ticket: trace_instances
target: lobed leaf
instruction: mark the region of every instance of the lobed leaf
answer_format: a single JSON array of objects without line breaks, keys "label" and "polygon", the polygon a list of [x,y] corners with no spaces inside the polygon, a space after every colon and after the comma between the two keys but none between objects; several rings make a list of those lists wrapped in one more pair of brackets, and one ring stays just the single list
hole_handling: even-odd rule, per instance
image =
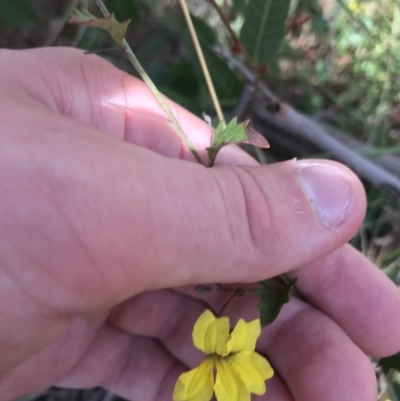
[{"label": "lobed leaf", "polygon": [[297,277],[288,282],[285,286],[273,279],[261,281],[262,288],[258,289],[257,293],[261,298],[258,307],[260,311],[260,317],[261,325],[264,326],[271,324],[278,316],[284,304],[288,303],[290,299],[290,295],[293,288],[297,281]]},{"label": "lobed leaf", "polygon": [[102,29],[110,33],[110,34],[119,48],[123,49],[123,43],[127,28],[131,20],[129,20],[122,22],[118,22],[115,17],[113,13],[106,18],[99,19],[95,17],[87,11],[80,11],[76,9],[73,12],[69,21],[70,23],[80,25]]},{"label": "lobed leaf", "polygon": [[228,125],[224,128],[222,123],[219,124],[215,132],[212,143],[212,146],[206,148],[209,158],[209,165],[210,167],[214,165],[217,154],[224,146],[231,144],[249,144],[263,148],[269,148],[269,143],[262,135],[252,128],[248,126],[249,120],[243,122],[238,124],[236,117],[230,121]]}]

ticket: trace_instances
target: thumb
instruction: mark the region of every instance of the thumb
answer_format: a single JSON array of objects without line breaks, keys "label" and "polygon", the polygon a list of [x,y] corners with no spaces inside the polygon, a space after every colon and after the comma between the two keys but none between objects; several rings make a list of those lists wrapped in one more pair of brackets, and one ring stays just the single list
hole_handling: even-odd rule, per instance
[{"label": "thumb", "polygon": [[[290,161],[267,166],[219,166],[208,169],[194,163],[164,157],[142,148],[117,140],[67,118],[44,111],[40,121],[48,120],[49,132],[43,128],[35,135],[31,133],[23,140],[14,134],[0,149],[0,181],[5,194],[0,211],[0,253],[2,257],[2,268],[11,271],[14,276],[29,277],[27,281],[19,280],[18,284],[46,304],[69,313],[80,314],[99,307],[109,307],[142,291],[197,283],[232,282],[254,282],[294,269],[333,251],[348,241],[358,229],[364,214],[365,202],[363,189],[356,176],[345,167],[330,161]],[[56,135],[52,132],[56,123],[58,128]]]}]

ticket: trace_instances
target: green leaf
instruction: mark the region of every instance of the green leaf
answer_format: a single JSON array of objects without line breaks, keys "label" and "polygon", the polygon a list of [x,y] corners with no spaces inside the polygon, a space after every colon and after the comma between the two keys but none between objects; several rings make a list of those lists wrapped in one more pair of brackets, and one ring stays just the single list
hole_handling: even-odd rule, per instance
[{"label": "green leaf", "polygon": [[123,42],[130,20],[122,22],[117,21],[114,14],[110,14],[110,16],[106,18],[99,19],[95,17],[86,11],[83,12],[76,9],[73,12],[69,22],[73,24],[81,25],[91,27],[95,27],[107,31],[112,37],[119,48],[123,50]]},{"label": "green leaf", "polygon": [[260,317],[261,325],[264,326],[271,324],[278,316],[284,304],[288,303],[290,299],[290,295],[293,288],[297,281],[297,277],[288,282],[285,286],[273,279],[261,281],[262,288],[258,289],[257,293],[261,298],[260,302],[258,305],[260,312]]},{"label": "green leaf", "polygon": [[329,25],[327,20],[323,18],[322,14],[318,13],[319,14],[313,14],[312,19],[312,26],[314,30],[317,35],[323,37],[328,35],[329,31]]},{"label": "green leaf", "polygon": [[229,16],[234,17],[235,17],[239,14],[245,12],[249,0],[233,0],[233,3],[231,8],[229,11]]},{"label": "green leaf", "polygon": [[167,86],[186,97],[193,99],[198,94],[199,90],[199,83],[196,77],[192,64],[188,61],[177,62],[172,68],[169,69],[169,75],[168,79]]},{"label": "green leaf", "polygon": [[398,353],[388,357],[382,358],[379,360],[379,364],[382,368],[383,372],[387,375],[391,369],[395,370],[399,372],[400,372],[400,352]]},{"label": "green leaf", "polygon": [[224,128],[222,123],[219,124],[215,132],[212,143],[212,146],[206,148],[209,158],[209,165],[210,167],[214,165],[217,154],[224,146],[231,144],[249,144],[263,148],[269,148],[269,143],[263,136],[252,128],[248,126],[249,120],[238,124],[237,119],[236,117],[231,120],[229,124]]},{"label": "green leaf", "polygon": [[39,21],[39,17],[36,9],[29,0],[2,0],[0,7],[0,18],[4,21],[9,24],[14,28],[22,30]]},{"label": "green leaf", "polygon": [[278,51],[284,36],[285,24],[289,10],[290,0],[250,0],[246,10],[245,20],[241,30],[240,37],[242,43],[252,58],[254,62],[261,66],[271,62],[275,57]]},{"label": "green leaf", "polygon": [[[205,22],[201,19],[193,15],[191,15],[192,22],[199,40],[202,45],[212,46],[213,45],[217,42],[217,38],[215,33],[213,29]],[[185,29],[186,27],[186,22],[185,24]]]}]

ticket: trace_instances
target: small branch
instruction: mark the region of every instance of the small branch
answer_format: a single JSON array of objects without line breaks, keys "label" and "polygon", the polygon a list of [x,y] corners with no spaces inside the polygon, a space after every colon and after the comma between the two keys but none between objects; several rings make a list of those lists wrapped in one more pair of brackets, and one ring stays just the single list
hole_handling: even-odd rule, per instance
[{"label": "small branch", "polygon": [[102,0],[95,0],[96,5],[98,6],[100,10],[104,17],[106,17],[106,18],[110,16],[110,14],[108,10]]},{"label": "small branch", "polygon": [[196,159],[199,163],[205,165],[205,163],[192,143],[185,133],[174,115],[166,102],[163,96],[158,90],[153,82],[147,74],[134,54],[128,44],[124,38],[123,44],[123,48],[125,52],[125,55],[127,58],[135,68],[143,80],[149,88],[158,101],[161,106],[164,110],[174,127],[177,131]]},{"label": "small branch", "polygon": [[[253,71],[248,68],[242,61],[223,50],[218,46],[214,46],[213,51],[222,58],[229,62],[247,81],[253,85],[257,84],[257,74]],[[264,98],[265,99],[274,104],[279,104],[280,101],[276,95],[265,85],[261,84],[259,88]]]},{"label": "small branch", "polygon": [[230,302],[237,296],[241,296],[244,294],[243,290],[239,289],[236,289],[233,293],[228,299],[222,306],[219,311],[218,310],[217,316],[221,316],[221,315]]},{"label": "small branch", "polygon": [[219,120],[222,124],[224,129],[226,126],[226,124],[219,101],[210,75],[208,67],[206,62],[195,30],[193,24],[187,5],[185,0],[179,0],[185,19],[189,29],[190,34],[196,50],[207,85],[211,97]]},{"label": "small branch", "polygon": [[224,24],[231,38],[234,43],[234,46],[241,50],[247,62],[250,66],[253,71],[256,72],[257,66],[250,55],[242,44],[239,38],[232,28],[228,17],[218,5],[215,0],[208,0],[213,7],[216,11]]},{"label": "small branch", "polygon": [[[181,126],[172,112],[168,105],[163,96],[159,91],[138,60],[127,42],[125,38],[122,43],[122,49],[123,54],[130,62],[137,71],[145,83],[151,91],[167,115],[170,120],[172,124],[179,134],[184,142],[188,147],[198,162],[206,167],[206,164],[201,157],[197,150],[183,130]],[[110,14],[107,9],[102,0],[95,0],[102,13],[106,18],[110,16]]]},{"label": "small branch", "polygon": [[80,0],[81,6],[84,11],[88,11],[89,7],[88,0]]},{"label": "small branch", "polygon": [[298,6],[295,12],[295,15],[293,16],[292,21],[294,20],[298,20],[301,16],[304,11],[305,11],[307,6],[308,6],[309,0],[303,0]]},{"label": "small branch", "polygon": [[[271,104],[275,103],[280,111],[274,113],[270,113],[265,106],[261,104],[254,108],[253,113],[254,117],[258,118],[264,131],[269,126],[271,131],[276,132],[280,132],[282,137],[291,138],[301,138],[314,144],[351,168],[364,179],[383,191],[400,203],[400,179],[377,164],[360,155],[330,135],[326,129],[316,122],[298,112],[286,104],[282,104],[274,93],[265,85],[261,83],[259,86],[260,92]],[[256,75],[245,65],[241,61],[218,48],[214,48],[215,52],[228,61],[252,84],[256,83],[257,79]]]}]

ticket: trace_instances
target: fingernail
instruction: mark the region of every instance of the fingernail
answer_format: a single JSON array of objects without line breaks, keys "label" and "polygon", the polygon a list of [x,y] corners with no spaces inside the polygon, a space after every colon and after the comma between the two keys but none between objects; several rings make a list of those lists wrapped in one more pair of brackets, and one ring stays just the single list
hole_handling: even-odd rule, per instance
[{"label": "fingernail", "polygon": [[298,174],[300,183],[304,191],[316,213],[321,225],[329,229],[333,230],[337,228],[343,223],[347,216],[353,199],[353,189],[346,171],[336,165],[321,162],[297,161],[295,170]]}]

